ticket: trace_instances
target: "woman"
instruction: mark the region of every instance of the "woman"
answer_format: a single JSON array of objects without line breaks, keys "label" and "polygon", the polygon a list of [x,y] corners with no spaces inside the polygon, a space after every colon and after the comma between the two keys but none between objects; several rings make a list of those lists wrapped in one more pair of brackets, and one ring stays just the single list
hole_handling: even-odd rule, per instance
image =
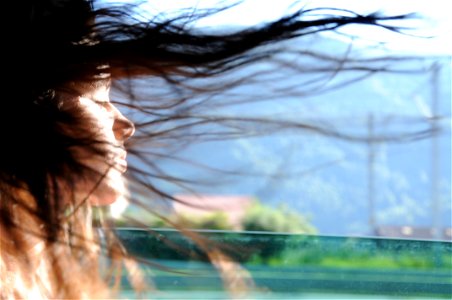
[{"label": "woman", "polygon": [[[271,47],[283,41],[355,23],[383,26],[379,22],[403,17],[381,18],[375,15],[364,16],[343,12],[335,16],[314,17],[307,12],[300,11],[276,21],[258,26],[225,33],[207,33],[191,30],[189,25],[216,11],[200,11],[196,14],[181,15],[167,20],[151,18],[145,22],[133,18],[133,6],[103,7],[87,0],[31,0],[23,13],[30,21],[27,39],[12,40],[10,44],[29,52],[26,56],[19,55],[20,51],[13,47],[8,57],[18,63],[8,70],[11,79],[0,104],[3,143],[0,154],[0,291],[1,299],[85,299],[114,297],[112,271],[100,270],[99,255],[106,255],[120,266],[123,262],[128,268],[136,290],[141,288],[140,278],[134,275],[132,262],[115,238],[108,236],[101,242],[92,229],[91,210],[93,206],[108,205],[126,196],[123,175],[127,167],[126,152],[127,141],[134,133],[134,125],[122,115],[109,98],[109,90],[113,79],[127,101],[127,106],[151,117],[141,124],[137,124],[137,141],[151,141],[168,134],[169,130],[150,131],[149,124],[162,124],[164,120],[178,119],[184,121],[184,114],[166,115],[160,112],[189,104],[190,95],[215,93],[242,82],[226,76],[223,81],[204,86],[186,84],[191,79],[216,78],[220,75],[270,57],[285,50]],[[174,93],[161,99],[137,100],[142,95],[133,88],[140,82],[154,82],[156,77],[175,89]],[[146,179],[149,174],[137,168],[128,168],[134,184],[166,197]],[[201,123],[220,121],[213,118],[197,121]],[[139,150],[135,149],[129,152],[141,159]],[[132,81],[133,77],[143,81]]]}]

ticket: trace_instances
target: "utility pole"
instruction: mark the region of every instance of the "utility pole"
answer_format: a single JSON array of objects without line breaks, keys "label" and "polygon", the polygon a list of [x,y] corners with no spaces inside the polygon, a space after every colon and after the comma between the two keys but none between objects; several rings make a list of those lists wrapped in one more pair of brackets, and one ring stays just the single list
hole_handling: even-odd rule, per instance
[{"label": "utility pole", "polygon": [[370,234],[373,235],[376,233],[375,205],[375,180],[374,176],[375,172],[375,151],[374,128],[374,117],[371,112],[368,116],[367,124],[368,132],[368,139],[367,144],[368,148],[367,169],[367,187],[368,209],[368,223]]},{"label": "utility pole", "polygon": [[439,145],[438,134],[439,128],[437,123],[438,121],[438,100],[439,96],[438,92],[440,71],[440,66],[438,62],[434,62],[432,65],[431,86],[431,115],[430,124],[432,133],[431,156],[431,215],[432,219],[431,228],[433,239],[441,239],[441,228],[439,194],[439,173],[440,169],[439,152]]}]

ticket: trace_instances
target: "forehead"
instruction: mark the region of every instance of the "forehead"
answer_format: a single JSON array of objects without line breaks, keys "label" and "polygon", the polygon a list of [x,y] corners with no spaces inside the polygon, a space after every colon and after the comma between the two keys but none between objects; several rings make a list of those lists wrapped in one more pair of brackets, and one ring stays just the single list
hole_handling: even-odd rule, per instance
[{"label": "forehead", "polygon": [[110,79],[103,79],[101,80],[97,80],[84,86],[84,87],[81,92],[81,96],[97,101],[108,101],[109,99],[109,93],[110,89],[111,81]]},{"label": "forehead", "polygon": [[90,81],[73,81],[68,83],[64,85],[60,91],[69,96],[69,95],[86,98],[97,101],[107,101],[109,98],[109,94],[111,82],[109,75],[107,78],[103,78]]},{"label": "forehead", "polygon": [[79,93],[80,94],[89,93],[95,90],[109,88],[111,84],[111,79],[109,75],[104,78],[99,78],[91,80],[86,80],[72,81],[66,86],[69,88]]}]

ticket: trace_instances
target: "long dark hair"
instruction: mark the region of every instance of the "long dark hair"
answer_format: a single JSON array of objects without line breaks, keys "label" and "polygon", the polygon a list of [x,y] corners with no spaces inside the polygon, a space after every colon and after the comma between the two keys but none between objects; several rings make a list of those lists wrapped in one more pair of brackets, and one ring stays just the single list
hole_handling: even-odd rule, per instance
[{"label": "long dark hair", "polygon": [[[97,172],[80,163],[72,148],[80,146],[98,155],[103,154],[98,141],[87,129],[86,119],[64,104],[64,94],[80,95],[78,84],[100,82],[112,78],[115,91],[113,100],[130,111],[137,111],[136,136],[128,145],[139,164],[130,166],[128,175],[135,192],[176,200],[153,184],[153,179],[166,180],[182,184],[188,180],[161,173],[144,146],[149,144],[170,146],[174,143],[187,143],[200,138],[228,138],[246,133],[249,124],[262,124],[265,131],[294,126],[302,129],[341,137],[334,129],[305,124],[240,116],[230,117],[211,114],[197,114],[197,108],[229,104],[223,99],[217,103],[218,96],[239,86],[260,84],[275,66],[289,68],[296,74],[306,72],[301,59],[290,65],[284,55],[294,58],[312,57],[332,65],[312,70],[318,73],[330,74],[342,69],[364,69],[373,73],[381,67],[371,67],[363,60],[361,64],[345,65],[351,58],[337,58],[333,52],[329,57],[291,47],[289,43],[303,44],[303,39],[324,31],[332,31],[350,24],[370,25],[398,31],[390,22],[407,16],[362,15],[347,11],[300,10],[274,21],[245,28],[211,31],[191,26],[197,21],[227,8],[186,13],[173,17],[137,17],[131,5],[107,6],[84,0],[32,0],[24,13],[29,20],[29,36],[15,43],[7,57],[16,64],[7,70],[11,83],[4,91],[0,107],[0,124],[3,141],[0,151],[0,222],[2,249],[1,264],[1,298],[39,296],[44,298],[61,297],[73,298],[88,297],[106,297],[109,281],[101,279],[100,271],[84,272],[98,269],[99,242],[90,228],[90,204],[67,201],[78,180],[103,180]],[[38,267],[31,249],[34,239],[44,243],[48,283],[38,282],[34,270]],[[112,239],[106,255],[130,262],[119,244]],[[285,87],[271,95],[263,95],[261,100],[271,100],[284,93],[303,93],[296,89]],[[236,129],[232,131],[203,132],[207,123]],[[273,62],[268,68],[253,70],[258,62]],[[151,210],[141,198],[132,201]],[[25,282],[21,290],[17,288],[17,279]],[[152,99],[143,87],[153,90]]]}]

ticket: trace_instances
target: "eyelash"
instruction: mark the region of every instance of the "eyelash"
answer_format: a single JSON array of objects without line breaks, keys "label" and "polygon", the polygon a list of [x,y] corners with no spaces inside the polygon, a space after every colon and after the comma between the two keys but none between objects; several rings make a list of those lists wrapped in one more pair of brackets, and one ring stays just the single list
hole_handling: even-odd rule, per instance
[{"label": "eyelash", "polygon": [[100,101],[95,103],[104,109],[108,111],[110,111],[110,103],[108,102]]}]

